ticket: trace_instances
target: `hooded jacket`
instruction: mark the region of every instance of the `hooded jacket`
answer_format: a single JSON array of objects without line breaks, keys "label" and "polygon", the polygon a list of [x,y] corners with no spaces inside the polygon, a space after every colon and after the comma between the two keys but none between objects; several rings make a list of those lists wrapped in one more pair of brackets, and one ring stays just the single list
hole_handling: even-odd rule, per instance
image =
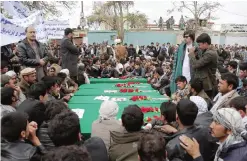
[{"label": "hooded jacket", "polygon": [[128,132],[125,130],[121,130],[119,131],[111,131],[110,134],[110,142],[109,155],[110,161],[137,161],[138,159],[138,154],[137,147],[140,136],[141,138],[142,132],[143,131],[133,132]]}]

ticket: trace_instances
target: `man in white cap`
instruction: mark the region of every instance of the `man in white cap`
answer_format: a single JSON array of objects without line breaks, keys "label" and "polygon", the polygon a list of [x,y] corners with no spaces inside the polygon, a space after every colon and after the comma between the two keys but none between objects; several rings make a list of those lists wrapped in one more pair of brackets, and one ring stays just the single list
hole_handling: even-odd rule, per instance
[{"label": "man in white cap", "polygon": [[[213,121],[210,126],[211,130],[211,135],[214,137],[219,139],[219,146],[217,152],[216,152],[214,161],[246,161],[247,155],[247,143],[241,135],[241,131],[244,129],[241,116],[240,115],[237,111],[231,108],[224,108],[217,110],[213,115]],[[201,156],[198,143],[193,137],[193,140],[189,138],[186,136],[181,136],[180,139],[181,143],[180,145],[197,161],[203,161],[203,158]]]},{"label": "man in white cap", "polygon": [[25,96],[27,95],[27,91],[29,90],[30,86],[36,82],[36,72],[35,68],[27,68],[23,69],[20,73],[21,73],[21,80],[19,84],[19,88],[20,87],[22,91]]},{"label": "man in white cap", "polygon": [[115,42],[116,46],[115,49],[115,53],[117,61],[120,62],[121,59],[126,59],[126,58],[128,55],[128,53],[126,49],[122,44],[121,46],[121,39],[116,39]]}]

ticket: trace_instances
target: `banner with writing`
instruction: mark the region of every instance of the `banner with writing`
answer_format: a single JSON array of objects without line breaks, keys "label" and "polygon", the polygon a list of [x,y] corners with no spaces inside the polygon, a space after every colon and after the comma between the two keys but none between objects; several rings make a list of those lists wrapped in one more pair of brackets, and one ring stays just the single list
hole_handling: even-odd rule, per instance
[{"label": "banner with writing", "polygon": [[224,33],[247,33],[247,24],[222,24],[221,27],[221,32]]},{"label": "banner with writing", "polygon": [[6,11],[7,11],[9,15],[13,16],[14,19],[18,19],[19,17],[19,19],[28,17],[30,14],[30,10],[26,7],[19,1],[3,1],[2,4],[3,2],[3,6]]},{"label": "banner with writing", "polygon": [[1,46],[13,43],[15,43],[25,38],[25,29],[22,27],[16,25],[12,23],[6,18],[1,14],[0,13],[1,23]]},{"label": "banner with writing", "polygon": [[67,20],[65,21],[45,21],[45,26],[48,37],[48,39],[62,39],[64,35],[64,31],[67,27],[68,29],[70,25],[69,26],[69,21]]}]

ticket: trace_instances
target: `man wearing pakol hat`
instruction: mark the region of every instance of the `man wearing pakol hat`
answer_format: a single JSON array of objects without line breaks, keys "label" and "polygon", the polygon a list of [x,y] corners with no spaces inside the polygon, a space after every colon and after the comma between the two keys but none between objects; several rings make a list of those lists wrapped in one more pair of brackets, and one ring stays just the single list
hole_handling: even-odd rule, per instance
[{"label": "man wearing pakol hat", "polygon": [[[219,146],[215,155],[214,161],[246,161],[247,157],[247,141],[243,138],[241,133],[244,129],[242,119],[239,113],[235,110],[231,108],[224,108],[217,110],[213,115],[213,121],[210,126],[211,130],[211,135],[214,137],[219,139]],[[181,145],[188,153],[190,155],[197,161],[203,161],[203,158],[201,156],[199,148],[200,145],[198,143],[193,137],[193,141],[190,137],[189,139],[187,136],[182,136],[180,137]]]},{"label": "man wearing pakol hat", "polygon": [[116,45],[115,50],[115,55],[118,62],[120,62],[121,59],[126,59],[126,58],[128,55],[128,53],[125,47],[126,46],[121,45],[121,41],[122,43],[121,39],[116,39],[115,42]]},{"label": "man wearing pakol hat", "polygon": [[21,73],[21,80],[19,84],[19,86],[21,89],[24,95],[27,96],[27,93],[31,85],[35,83],[36,81],[36,72],[35,68],[27,68],[23,69],[20,73]]},{"label": "man wearing pakol hat", "polygon": [[46,70],[46,65],[48,61],[48,51],[45,45],[46,44],[40,43],[42,42],[37,41],[36,36],[36,31],[34,27],[30,26],[25,29],[26,37],[23,41],[18,44],[18,48],[17,49],[18,51],[21,64],[26,67],[31,67],[36,69],[37,75],[37,80],[39,81],[45,76]]},{"label": "man wearing pakol hat", "polygon": [[1,88],[4,87],[10,87],[17,91],[17,93],[19,100],[17,100],[17,106],[19,106],[26,98],[26,97],[21,90],[19,86],[17,86],[16,73],[13,71],[9,71],[5,74],[1,75]]}]

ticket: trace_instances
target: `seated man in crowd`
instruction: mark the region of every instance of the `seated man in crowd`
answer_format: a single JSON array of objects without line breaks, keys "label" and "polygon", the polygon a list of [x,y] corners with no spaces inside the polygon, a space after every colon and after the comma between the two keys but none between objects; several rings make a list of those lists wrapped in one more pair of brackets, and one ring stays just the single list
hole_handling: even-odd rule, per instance
[{"label": "seated man in crowd", "polygon": [[[163,102],[160,106],[160,113],[161,117],[160,117],[161,119],[159,120],[155,119],[150,122],[152,123],[148,123],[145,127],[145,129],[150,129],[156,126],[170,125],[174,127],[175,128],[177,128],[176,119],[176,104],[172,102]],[[177,130],[173,131],[176,132],[177,132]],[[158,128],[157,126],[156,130]]]},{"label": "seated man in crowd", "polygon": [[227,66],[228,71],[231,73],[235,74],[236,75],[238,64],[236,61],[230,61]]},{"label": "seated man in crowd", "polygon": [[184,76],[178,76],[175,81],[176,85],[177,83],[177,88],[178,88],[176,92],[173,95],[172,93],[172,98],[176,104],[178,102],[182,99],[187,99],[189,96],[190,92],[187,80],[186,79]]},{"label": "seated man in crowd", "polygon": [[10,87],[17,91],[17,94],[19,99],[17,101],[17,106],[21,105],[19,104],[22,103],[26,98],[26,97],[21,90],[19,86],[15,85],[17,84],[17,82],[16,78],[12,78],[8,75],[7,74],[3,74],[2,76],[1,74],[1,87]]},{"label": "seated man in crowd", "polygon": [[78,90],[78,84],[73,81],[70,77],[70,73],[68,69],[63,69],[59,72],[61,73],[65,73],[66,74],[66,78],[65,79],[62,83],[62,87],[67,90],[66,91],[64,94],[74,93],[75,92]]},{"label": "seated man in crowd", "polygon": [[45,119],[45,108],[46,110],[45,104],[47,100],[48,95],[47,94],[47,89],[46,85],[42,82],[38,82],[38,83],[33,84],[30,88],[27,99],[21,103],[17,109],[17,111],[27,113],[29,117],[28,118],[29,122],[33,121],[37,123],[37,124],[39,128]]},{"label": "seated man in crowd", "polygon": [[36,72],[35,68],[26,68],[22,70],[21,73],[21,80],[18,86],[22,89],[21,90],[26,97],[28,92],[28,91],[30,87],[30,86],[36,82]]},{"label": "seated man in crowd", "polygon": [[203,87],[202,81],[199,79],[193,79],[192,81],[191,79],[190,86],[190,95],[193,96],[199,96],[203,98],[207,103],[209,111],[210,110],[212,106],[212,102],[211,100],[204,90]]},{"label": "seated man in crowd", "polygon": [[111,78],[112,74],[112,70],[111,65],[110,63],[105,63],[105,67],[103,69],[101,73],[101,78]]},{"label": "seated man in crowd", "polygon": [[42,159],[42,161],[76,161],[92,161],[91,157],[86,148],[82,146],[80,147],[76,145],[71,145],[69,146],[62,146],[55,149],[46,153]]},{"label": "seated man in crowd", "polygon": [[136,105],[129,105],[129,106],[125,108],[121,116],[122,124],[124,128],[119,130],[120,131],[111,131],[110,135],[111,139],[110,143],[109,154],[110,161],[120,160],[123,161],[136,161],[138,157],[137,146],[137,144],[141,135],[144,133],[141,129],[143,124],[143,118],[144,116],[140,108]]},{"label": "seated man in crowd", "polygon": [[143,67],[142,69],[141,62],[136,62],[135,65],[135,69],[132,71],[131,76],[136,77],[140,77],[144,78],[145,74],[145,71]]},{"label": "seated man in crowd", "polygon": [[89,72],[89,76],[95,78],[100,78],[101,74],[100,63],[100,59],[97,57],[93,59],[93,64]]},{"label": "seated man in crowd", "polygon": [[221,79],[222,80],[219,80],[218,88],[219,92],[215,97],[213,101],[215,102],[211,110],[209,110],[213,113],[217,110],[221,108],[224,108],[229,106],[229,103],[231,100],[232,99],[238,96],[240,96],[239,95],[236,90],[238,86],[238,77],[235,75],[231,73],[225,73],[227,74],[222,74]]},{"label": "seated man in crowd", "polygon": [[193,161],[193,158],[186,154],[184,150],[179,144],[179,136],[184,135],[188,135],[189,137],[193,137],[197,139],[201,146],[200,151],[204,160],[205,161],[210,161],[213,159],[211,158],[214,154],[213,151],[215,147],[212,145],[215,145],[209,133],[209,132],[208,128],[197,126],[194,125],[194,122],[197,116],[198,112],[198,108],[195,103],[187,99],[182,99],[184,100],[179,101],[177,105],[177,117],[178,129],[179,129],[177,133],[175,133],[172,140],[170,140],[166,146],[169,161],[170,160],[177,159],[189,161]]},{"label": "seated man in crowd", "polygon": [[165,74],[164,76],[164,72],[163,69],[158,67],[158,68],[155,69],[154,76],[153,76],[157,81],[155,83],[151,84],[152,87],[157,90],[161,90],[160,89],[168,84],[169,84],[169,80],[167,78]]},{"label": "seated man in crowd", "polygon": [[77,114],[71,111],[64,111],[59,114],[56,115],[53,120],[51,120],[48,126],[48,134],[52,141],[56,147],[72,145],[76,145],[80,146],[83,144],[87,149],[93,161],[108,161],[108,157],[106,148],[104,143],[101,138],[93,137],[87,140],[83,143],[80,132],[80,122]]},{"label": "seated man in crowd", "polygon": [[229,105],[232,109],[233,108],[239,112],[243,120],[242,120],[245,127],[247,124],[247,108],[246,110],[247,104],[247,98],[242,96],[239,96],[234,98],[230,101]]},{"label": "seated man in crowd", "polygon": [[[214,120],[210,126],[212,132],[211,133],[212,136],[219,139],[219,145],[218,149],[214,158],[215,161],[245,161],[247,157],[247,141],[242,138],[240,131],[244,128],[240,114],[235,110],[231,108],[223,108],[216,111],[213,116],[213,120]],[[198,143],[197,139],[193,138],[193,141],[191,138],[193,137],[182,136],[179,138],[181,142],[180,144],[195,161],[205,161],[204,157],[203,159],[202,151],[200,151],[201,147],[203,144]]]},{"label": "seated man in crowd", "polygon": [[[44,154],[46,151],[45,149],[40,142],[38,137],[36,135],[37,125],[34,121],[29,123],[27,115],[23,113],[19,112],[13,112],[7,114],[1,118],[1,160],[3,161],[18,160],[23,160],[28,161],[32,159],[36,160],[34,159],[40,160],[40,155]],[[27,138],[33,145],[30,144],[25,142]]]},{"label": "seated man in crowd", "polygon": [[239,95],[242,96],[247,97],[247,79],[243,79],[242,82],[242,86],[240,90],[239,91]]},{"label": "seated man in crowd", "polygon": [[40,140],[40,141],[44,147],[48,150],[54,148],[55,146],[51,140],[48,134],[48,129],[47,131],[50,122],[56,115],[61,113],[61,112],[65,110],[69,110],[68,107],[63,101],[59,100],[51,100],[46,103],[45,115],[45,119],[42,124],[41,124],[39,129],[37,133],[37,135]]},{"label": "seated man in crowd", "polygon": [[1,89],[1,106],[0,104],[1,108],[1,118],[5,115],[11,112],[15,112],[16,110],[17,103],[18,99],[18,95],[16,90],[10,87],[4,87],[2,88]]},{"label": "seated man in crowd", "polygon": [[166,148],[165,150],[166,143],[164,138],[158,133],[154,131],[149,131],[151,132],[147,132],[142,135],[138,143],[138,152],[139,160],[142,161],[165,161],[166,159]]}]

